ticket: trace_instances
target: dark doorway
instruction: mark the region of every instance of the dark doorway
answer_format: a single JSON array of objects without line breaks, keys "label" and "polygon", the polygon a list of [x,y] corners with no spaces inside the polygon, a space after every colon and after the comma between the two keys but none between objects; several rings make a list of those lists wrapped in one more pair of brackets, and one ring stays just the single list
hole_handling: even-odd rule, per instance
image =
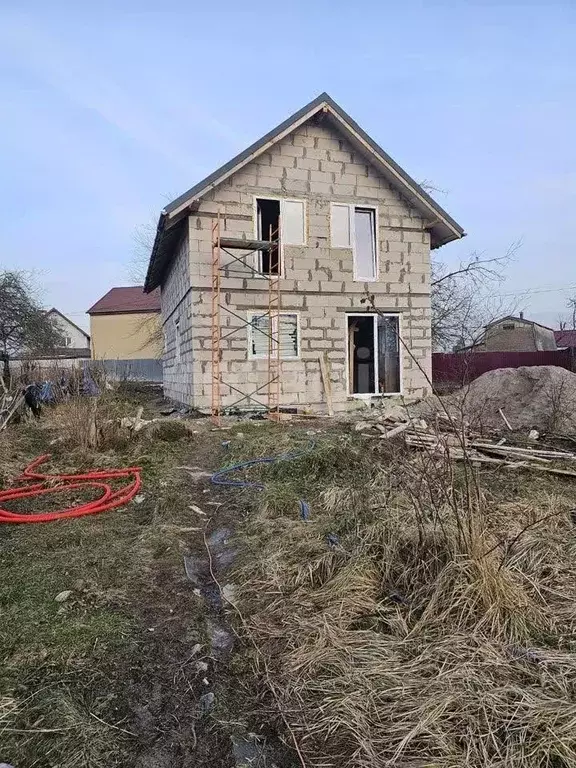
[{"label": "dark doorway", "polygon": [[[258,239],[266,241],[273,240],[278,240],[278,235],[280,215],[280,201],[268,199],[257,199]],[[280,271],[279,249],[277,243],[268,250],[259,251],[259,270],[265,274],[271,274],[278,275]]]},{"label": "dark doorway", "polygon": [[375,354],[374,331],[374,319],[372,315],[364,317],[348,316],[349,374],[351,394],[375,394]]}]

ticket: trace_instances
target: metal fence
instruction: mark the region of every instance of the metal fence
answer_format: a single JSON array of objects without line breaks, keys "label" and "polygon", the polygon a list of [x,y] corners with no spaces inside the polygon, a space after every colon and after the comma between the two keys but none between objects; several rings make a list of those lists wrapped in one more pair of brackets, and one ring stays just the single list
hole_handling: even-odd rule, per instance
[{"label": "metal fence", "polygon": [[516,368],[524,366],[557,366],[572,371],[576,371],[576,347],[560,350],[536,352],[510,352],[436,353],[432,354],[432,376],[435,389],[444,391],[462,386],[488,371],[500,368]]},{"label": "metal fence", "polygon": [[135,359],[133,360],[112,360],[84,361],[91,367],[96,365],[103,367],[108,376],[116,380],[139,381],[157,383],[162,383],[163,379],[162,368],[162,361],[157,359]]}]

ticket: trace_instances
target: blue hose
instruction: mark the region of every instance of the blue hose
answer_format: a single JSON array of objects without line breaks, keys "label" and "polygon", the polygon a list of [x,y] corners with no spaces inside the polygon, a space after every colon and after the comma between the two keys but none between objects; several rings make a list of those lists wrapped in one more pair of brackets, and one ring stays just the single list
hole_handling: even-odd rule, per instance
[{"label": "blue hose", "polygon": [[[298,451],[289,451],[275,456],[258,458],[242,462],[220,470],[212,474],[211,479],[212,484],[216,485],[243,488],[253,488],[257,490],[264,490],[265,486],[261,483],[256,481],[236,480],[227,478],[228,474],[260,464],[270,464],[279,461],[288,461],[296,459],[309,453],[314,449],[315,444],[312,440],[305,449]],[[301,499],[299,502],[301,519],[308,520],[310,516],[310,509],[308,503]]]}]

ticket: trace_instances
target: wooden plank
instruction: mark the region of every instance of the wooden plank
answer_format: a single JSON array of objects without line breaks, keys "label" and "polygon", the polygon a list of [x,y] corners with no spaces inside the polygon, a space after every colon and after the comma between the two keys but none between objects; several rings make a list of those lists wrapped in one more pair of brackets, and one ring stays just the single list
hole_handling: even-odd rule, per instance
[{"label": "wooden plank", "polygon": [[326,397],[328,412],[329,417],[334,415],[331,382],[329,374],[329,364],[327,354],[325,351],[319,355],[319,359],[321,376]]},{"label": "wooden plank", "polygon": [[386,434],[381,434],[379,439],[389,439],[400,434],[409,428],[410,424],[406,422],[405,424],[401,424],[388,431]]},{"label": "wooden plank", "polygon": [[237,249],[249,251],[262,250],[269,250],[276,243],[272,241],[248,240],[244,240],[240,238],[220,238],[220,247],[227,249]]},{"label": "wooden plank", "polygon": [[510,431],[514,431],[510,423],[506,417],[502,409],[500,408],[498,412],[502,418],[507,427]]}]

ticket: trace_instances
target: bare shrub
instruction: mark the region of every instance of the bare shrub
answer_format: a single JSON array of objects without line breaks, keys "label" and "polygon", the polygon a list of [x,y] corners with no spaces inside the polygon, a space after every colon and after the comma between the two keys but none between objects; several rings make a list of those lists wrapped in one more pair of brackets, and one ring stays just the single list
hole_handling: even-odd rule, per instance
[{"label": "bare shrub", "polygon": [[129,439],[129,435],[120,427],[120,418],[123,410],[121,404],[117,402],[111,397],[104,396],[90,397],[79,395],[71,397],[66,403],[56,407],[50,419],[58,426],[67,445],[87,452],[123,446]]}]

